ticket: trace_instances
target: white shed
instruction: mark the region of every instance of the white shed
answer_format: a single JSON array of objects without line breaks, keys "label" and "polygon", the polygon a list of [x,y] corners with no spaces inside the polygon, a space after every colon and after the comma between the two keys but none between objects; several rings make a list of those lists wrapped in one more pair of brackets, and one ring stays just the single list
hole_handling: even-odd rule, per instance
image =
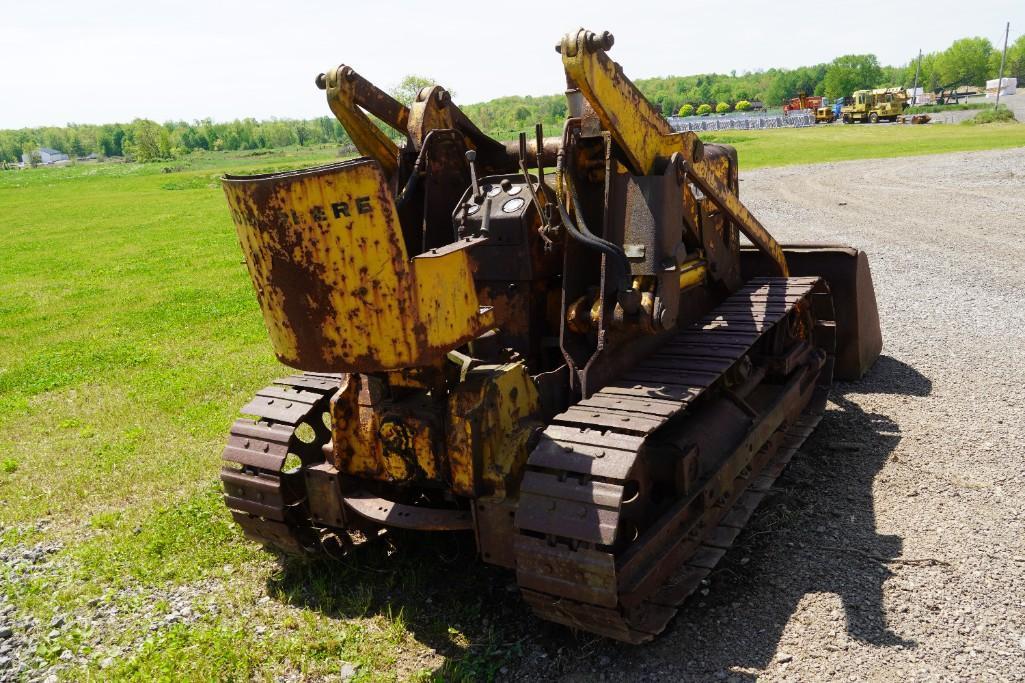
[{"label": "white shed", "polygon": [[995,98],[997,94],[998,84],[999,84],[1001,97],[1008,95],[1014,95],[1016,91],[1017,81],[1017,77],[1005,77],[1001,79],[986,80],[986,98]]}]

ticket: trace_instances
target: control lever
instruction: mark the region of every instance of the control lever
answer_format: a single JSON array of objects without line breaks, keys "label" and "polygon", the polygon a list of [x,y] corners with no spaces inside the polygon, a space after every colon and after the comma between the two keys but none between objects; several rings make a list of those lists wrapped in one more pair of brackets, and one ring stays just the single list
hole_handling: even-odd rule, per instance
[{"label": "control lever", "polygon": [[465,152],[465,157],[469,164],[471,179],[471,185],[475,201],[479,200],[481,193],[478,181],[476,165],[476,151],[471,149]]},{"label": "control lever", "polygon": [[539,121],[535,126],[536,145],[535,145],[537,174],[539,185],[544,187],[544,171],[542,159],[544,143],[543,132],[543,124]]},{"label": "control lever", "polygon": [[[553,243],[549,236],[552,229],[550,223],[551,211],[545,211],[546,207],[541,205],[529,174],[526,159],[526,134],[522,132],[519,135],[519,166],[524,178],[525,183],[542,224],[537,230],[544,243],[544,247],[547,252],[552,249]],[[543,143],[542,128],[540,122],[536,127],[538,149],[537,156],[539,187],[543,184],[543,172],[541,152]]]},{"label": "control lever", "polygon": [[492,203],[492,198],[489,196],[484,199],[482,210],[483,214],[481,227],[477,236],[484,237],[488,237],[490,232],[491,209]]}]

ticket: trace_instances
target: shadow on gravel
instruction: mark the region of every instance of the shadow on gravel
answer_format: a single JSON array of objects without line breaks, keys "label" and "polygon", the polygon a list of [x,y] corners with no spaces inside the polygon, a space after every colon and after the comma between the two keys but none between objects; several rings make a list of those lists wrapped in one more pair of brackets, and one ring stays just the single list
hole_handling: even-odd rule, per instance
[{"label": "shadow on gravel", "polygon": [[807,643],[804,648],[842,648],[848,638],[883,647],[917,647],[889,629],[881,592],[891,573],[886,563],[902,554],[902,538],[876,533],[872,490],[874,479],[900,440],[900,426],[891,416],[864,411],[857,397],[875,394],[928,396],[932,382],[907,364],[883,355],[862,381],[834,385],[829,408],[818,428],[801,449],[705,587],[690,599],[662,636],[649,646],[632,647],[549,624],[534,618],[515,590],[513,574],[484,564],[475,557],[472,539],[457,535],[403,535],[362,545],[348,561],[286,562],[268,584],[269,593],[277,599],[339,619],[339,638],[345,638],[348,618],[381,615],[400,624],[420,642],[436,650],[446,662],[433,673],[442,680],[515,679],[611,680],[722,679],[744,680],[756,676],[741,670],[764,669],[772,663],[784,628],[807,595],[835,594],[843,608],[834,612],[835,643]]},{"label": "shadow on gravel", "polygon": [[[860,382],[834,384],[830,405],[816,432],[809,438],[774,487],[777,495],[767,498],[713,576],[707,596],[693,595],[663,638],[639,656],[664,661],[667,672],[738,679],[754,678],[755,674],[731,673],[729,669],[764,669],[774,661],[784,627],[807,596],[833,594],[843,607],[831,613],[835,638],[819,624],[801,648],[807,653],[820,649],[844,650],[848,638],[881,647],[913,648],[917,645],[889,629],[883,599],[883,585],[892,574],[887,563],[901,555],[903,543],[899,536],[877,534],[872,490],[875,478],[901,439],[900,425],[892,416],[864,410],[857,397],[884,394],[922,397],[931,394],[932,382],[906,363],[883,355]],[[804,661],[797,676],[828,677],[830,671],[809,672]]]}]

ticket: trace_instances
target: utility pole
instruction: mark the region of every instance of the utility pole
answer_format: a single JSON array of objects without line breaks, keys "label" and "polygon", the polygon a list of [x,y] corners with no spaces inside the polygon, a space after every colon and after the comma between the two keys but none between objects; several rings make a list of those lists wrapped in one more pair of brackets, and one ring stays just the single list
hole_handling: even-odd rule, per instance
[{"label": "utility pole", "polygon": [[912,91],[912,100],[913,104],[918,105],[917,99],[918,97],[917,92],[922,53],[920,48],[916,67],[916,71],[914,81],[914,85]]},{"label": "utility pole", "polygon": [[1000,96],[1002,88],[1002,84],[1003,72],[1005,64],[1007,46],[1009,31],[1009,22],[1007,22],[1005,33],[1005,39],[1001,62],[998,77],[997,93],[996,98],[995,109],[999,107]]}]

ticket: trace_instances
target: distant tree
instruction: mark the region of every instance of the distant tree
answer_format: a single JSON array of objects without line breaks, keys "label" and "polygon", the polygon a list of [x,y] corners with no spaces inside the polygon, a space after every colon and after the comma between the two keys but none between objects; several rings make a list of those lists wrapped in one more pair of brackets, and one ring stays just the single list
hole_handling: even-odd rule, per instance
[{"label": "distant tree", "polygon": [[875,55],[870,54],[862,55],[847,55],[836,58],[826,69],[823,85],[823,93],[831,99],[850,96],[855,90],[876,88],[883,78],[883,74]]},{"label": "distant tree", "polygon": [[[1004,76],[1017,78],[1020,86],[1025,88],[1025,33],[1016,39],[1013,44],[1008,46],[1006,61],[1004,68]],[[990,61],[991,66],[990,71],[992,78],[996,78],[999,70],[1000,62],[1000,52],[995,50]]]},{"label": "distant tree", "polygon": [[720,102],[715,106],[716,113],[723,114],[729,111],[730,107],[728,103],[724,102]]},{"label": "distant tree", "polygon": [[745,111],[749,111],[752,107],[751,103],[747,100],[739,100],[734,107],[735,111],[741,112]]},{"label": "distant tree", "polygon": [[137,161],[148,161],[165,158],[163,151],[164,146],[162,138],[166,131],[158,124],[148,119],[137,119],[132,122],[130,133],[130,141],[125,150]]},{"label": "distant tree", "polygon": [[[919,83],[925,92],[933,92],[942,85],[938,66],[940,57],[940,53],[933,52],[923,55],[919,75]],[[914,65],[909,65],[909,69],[915,69]],[[913,83],[914,74],[912,70],[911,77]]]},{"label": "distant tree", "polygon": [[993,46],[987,38],[975,37],[957,40],[946,50],[941,54],[938,65],[941,79],[944,85],[949,84],[960,84],[983,85],[989,72],[989,66],[990,56],[993,51]]},{"label": "distant tree", "polygon": [[679,116],[684,117],[693,116],[695,107],[691,104],[687,103],[682,105],[678,113]]},{"label": "distant tree", "polygon": [[[411,74],[404,77],[390,92],[395,99],[409,107],[415,101],[416,97],[423,88],[435,85],[437,84],[435,80],[425,76]],[[453,95],[453,91],[448,91]]]},{"label": "distant tree", "polygon": [[22,154],[28,157],[28,162],[31,167],[34,167],[38,165],[41,159],[39,152],[39,145],[34,141],[26,141],[22,146]]},{"label": "distant tree", "polygon": [[711,105],[707,104],[701,104],[696,111],[696,115],[703,116],[711,113],[712,109]]},{"label": "distant tree", "polygon": [[676,110],[673,100],[667,95],[661,95],[655,99],[654,105],[662,112],[663,116],[670,116]]},{"label": "distant tree", "polygon": [[828,65],[820,64],[808,67],[802,67],[792,70],[770,70],[771,79],[761,98],[771,105],[779,105],[796,96],[800,92],[819,94],[824,94],[824,80]]},{"label": "distant tree", "polygon": [[882,76],[880,82],[876,84],[879,87],[911,87],[913,80],[913,70],[911,74],[911,79],[908,79],[905,67],[891,66],[880,66]]}]

